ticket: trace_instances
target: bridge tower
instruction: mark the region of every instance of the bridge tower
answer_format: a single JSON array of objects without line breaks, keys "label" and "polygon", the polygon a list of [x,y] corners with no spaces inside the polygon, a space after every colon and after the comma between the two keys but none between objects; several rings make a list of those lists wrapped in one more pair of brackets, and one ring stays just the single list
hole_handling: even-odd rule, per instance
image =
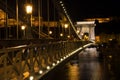
[{"label": "bridge tower", "polygon": [[96,21],[78,21],[80,22],[76,22],[77,32],[80,38],[83,40],[95,41],[95,30],[94,30],[96,25],[95,22]]}]

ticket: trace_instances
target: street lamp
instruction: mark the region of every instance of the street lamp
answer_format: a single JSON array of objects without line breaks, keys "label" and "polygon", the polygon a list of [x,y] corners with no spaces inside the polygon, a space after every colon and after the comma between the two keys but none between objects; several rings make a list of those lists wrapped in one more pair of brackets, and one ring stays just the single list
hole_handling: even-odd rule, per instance
[{"label": "street lamp", "polygon": [[26,28],[26,38],[29,39],[33,38],[31,30],[32,24],[32,4],[26,4],[26,7],[25,5],[26,12],[28,15],[27,23],[28,25]]},{"label": "street lamp", "polygon": [[64,28],[68,28],[68,24],[63,25],[66,27]]},{"label": "street lamp", "polygon": [[52,34],[52,31],[49,31],[49,34]]},{"label": "street lamp", "polygon": [[70,38],[70,35],[66,36],[69,38]]},{"label": "street lamp", "polygon": [[60,33],[61,38],[63,35],[63,33]]},{"label": "street lamp", "polygon": [[21,28],[22,31],[23,29],[23,38],[25,38],[25,30],[26,26],[24,25],[22,25]]},{"label": "street lamp", "polygon": [[64,24],[65,32],[65,36],[67,36],[67,34],[68,24]]},{"label": "street lamp", "polygon": [[31,4],[27,4],[26,7],[26,13],[28,14],[32,14],[32,5]]},{"label": "street lamp", "polygon": [[21,27],[22,30],[25,30],[25,26],[23,24]]}]

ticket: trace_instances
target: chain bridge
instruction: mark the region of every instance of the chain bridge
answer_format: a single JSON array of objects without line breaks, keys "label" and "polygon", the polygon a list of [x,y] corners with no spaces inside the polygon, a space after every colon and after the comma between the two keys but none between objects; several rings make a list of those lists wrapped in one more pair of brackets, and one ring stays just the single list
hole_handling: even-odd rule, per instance
[{"label": "chain bridge", "polygon": [[[67,61],[78,54],[79,52],[88,47],[95,44],[95,35],[94,30],[95,24],[94,22],[89,24],[89,21],[88,23],[86,22],[82,24],[81,23],[77,24],[73,24],[72,20],[71,19],[63,1],[59,0],[30,0],[20,1],[16,0],[12,3],[16,5],[16,6],[11,5],[8,0],[4,1],[0,0],[0,50],[0,80],[39,80],[43,78],[50,72],[58,66]],[[33,9],[33,11],[36,11],[36,15],[35,12],[29,13],[25,13],[23,9],[24,6],[27,6],[28,2],[30,5],[28,6],[29,10]]]}]

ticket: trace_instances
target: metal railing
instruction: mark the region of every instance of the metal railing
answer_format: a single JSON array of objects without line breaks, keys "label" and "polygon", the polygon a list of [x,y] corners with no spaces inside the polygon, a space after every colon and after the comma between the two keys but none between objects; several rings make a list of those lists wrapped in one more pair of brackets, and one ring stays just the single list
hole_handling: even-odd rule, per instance
[{"label": "metal railing", "polygon": [[42,76],[45,71],[49,70],[51,66],[53,66],[58,63],[59,63],[59,61],[64,59],[65,57],[65,56],[74,51],[80,47],[84,45],[89,43],[90,42],[74,41],[61,41],[57,42],[38,44],[32,44],[32,43],[28,45],[24,45],[13,47],[4,48],[0,49],[0,80],[25,80],[27,78],[33,78],[34,76],[34,79],[29,79],[31,80],[35,80],[37,79],[36,74],[39,74],[39,77]]}]

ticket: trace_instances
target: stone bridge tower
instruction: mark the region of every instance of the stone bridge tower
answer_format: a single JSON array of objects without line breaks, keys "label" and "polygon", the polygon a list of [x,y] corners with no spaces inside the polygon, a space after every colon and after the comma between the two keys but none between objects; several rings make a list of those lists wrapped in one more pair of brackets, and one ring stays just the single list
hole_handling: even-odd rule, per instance
[{"label": "stone bridge tower", "polygon": [[84,40],[95,41],[95,30],[94,30],[96,25],[95,22],[96,21],[79,21],[81,22],[77,22],[76,26],[77,28],[77,32],[79,36],[81,39],[82,40]]}]

